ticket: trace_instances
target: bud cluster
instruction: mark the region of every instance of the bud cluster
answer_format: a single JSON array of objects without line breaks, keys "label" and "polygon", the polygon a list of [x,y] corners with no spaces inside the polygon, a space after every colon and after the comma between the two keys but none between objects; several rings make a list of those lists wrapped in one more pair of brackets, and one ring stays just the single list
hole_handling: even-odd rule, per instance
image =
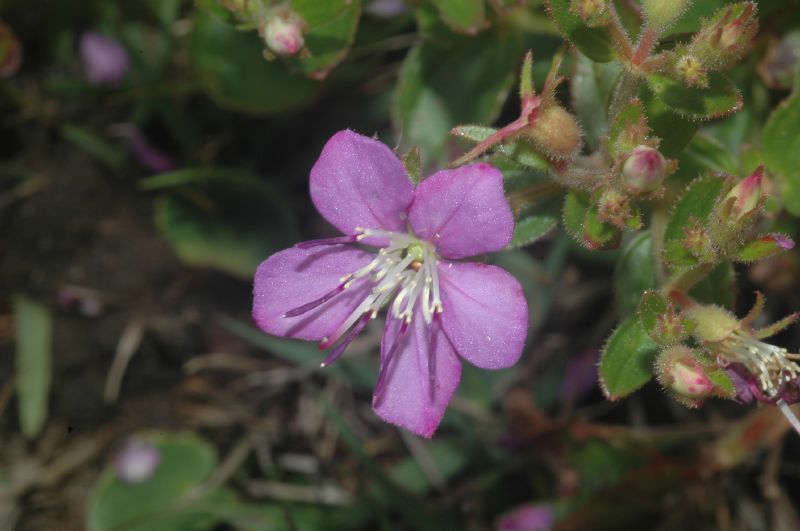
[{"label": "bud cluster", "polygon": [[750,1],[736,3],[722,9],[713,17],[704,23],[701,29],[688,44],[679,46],[675,49],[672,68],[688,86],[707,87],[709,82],[708,72],[723,69],[739,58],[748,48],[758,29],[756,15],[757,5]]}]

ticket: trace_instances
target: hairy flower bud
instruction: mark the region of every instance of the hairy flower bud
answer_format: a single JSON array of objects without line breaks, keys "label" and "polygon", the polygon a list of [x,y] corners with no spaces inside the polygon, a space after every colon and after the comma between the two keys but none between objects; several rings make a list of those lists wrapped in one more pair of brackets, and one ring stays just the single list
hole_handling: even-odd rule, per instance
[{"label": "hairy flower bud", "polygon": [[691,406],[697,406],[697,400],[712,395],[715,390],[715,385],[707,375],[703,367],[699,362],[694,351],[684,345],[677,345],[661,353],[658,360],[656,373],[659,383],[665,388],[675,393],[679,397],[684,399],[684,403]]},{"label": "hairy flower bud", "polygon": [[642,7],[647,20],[650,25],[657,28],[665,28],[679,18],[685,11],[691,3],[691,0],[643,0]]},{"label": "hairy flower bud", "polygon": [[522,135],[532,142],[534,146],[549,156],[558,159],[569,159],[576,155],[581,146],[581,130],[575,117],[567,111],[556,105],[554,105],[541,110],[532,125],[522,130]]},{"label": "hairy flower bud", "polygon": [[675,65],[675,69],[678,74],[686,85],[703,88],[707,87],[709,82],[707,70],[699,60],[692,55],[687,54],[678,59]]},{"label": "hairy flower bud", "polygon": [[727,203],[732,197],[734,200],[731,211],[731,213],[737,220],[751,213],[759,204],[762,194],[762,183],[764,172],[764,167],[760,166],[749,176],[735,186],[728,194],[723,201],[723,204]]},{"label": "hairy flower bud", "polygon": [[658,150],[648,146],[642,145],[638,145],[630,154],[623,164],[622,173],[623,179],[628,188],[638,193],[645,193],[654,191],[660,186],[666,176],[666,170],[667,164],[665,159]]},{"label": "hairy flower bud", "polygon": [[694,331],[694,336],[700,341],[706,343],[718,343],[726,338],[739,327],[739,321],[732,313],[720,307],[712,305],[698,305],[687,310],[687,316],[694,320],[696,324]]},{"label": "hairy flower bud", "polygon": [[264,39],[269,50],[279,56],[289,56],[297,54],[302,48],[304,44],[303,32],[305,28],[303,20],[294,12],[287,7],[282,6],[271,9],[261,30]]}]

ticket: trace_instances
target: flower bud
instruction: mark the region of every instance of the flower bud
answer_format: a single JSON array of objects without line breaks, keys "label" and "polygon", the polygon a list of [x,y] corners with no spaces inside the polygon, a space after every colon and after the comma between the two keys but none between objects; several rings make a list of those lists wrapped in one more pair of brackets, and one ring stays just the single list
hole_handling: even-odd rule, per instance
[{"label": "flower bud", "polygon": [[720,307],[712,305],[698,305],[688,309],[685,314],[695,322],[695,328],[693,332],[694,336],[700,341],[704,343],[718,343],[724,340],[732,333],[739,328],[739,321],[732,313]]},{"label": "flower bud", "polygon": [[660,186],[666,176],[666,161],[658,150],[648,146],[643,145],[639,145],[631,152],[623,165],[622,172],[623,179],[628,188],[638,193],[645,193],[654,191]]},{"label": "flower bud", "polygon": [[731,211],[735,219],[740,219],[756,209],[761,199],[762,193],[762,183],[764,171],[764,167],[760,166],[748,177],[736,185],[728,194],[723,201],[723,205],[727,203],[732,197],[734,200]]},{"label": "flower bud", "polygon": [[744,4],[740,13],[732,20],[727,19],[734,14],[734,9],[740,6],[730,6],[723,19],[724,23],[720,28],[718,44],[719,48],[724,51],[739,49],[747,45],[754,35],[757,30],[757,23],[755,19],[756,4],[749,2]]},{"label": "flower bud", "polygon": [[685,11],[691,3],[691,0],[643,0],[642,5],[643,11],[648,22],[652,26],[658,28],[665,28],[680,17]]},{"label": "flower bud", "polygon": [[276,7],[271,9],[262,28],[262,35],[269,50],[279,56],[291,56],[297,54],[302,48],[304,44],[303,32],[305,27],[303,20],[294,12],[286,6]]},{"label": "flower bud", "polygon": [[682,398],[688,400],[687,405],[696,406],[696,400],[712,395],[715,390],[715,385],[707,375],[703,367],[698,361],[693,350],[683,345],[677,345],[663,352],[658,359],[656,377],[663,387],[673,392]]},{"label": "flower bud", "polygon": [[533,143],[535,148],[542,150],[546,155],[558,159],[568,159],[574,157],[581,147],[581,130],[575,117],[567,111],[557,105],[553,105],[541,110],[532,125],[523,129],[522,134]]},{"label": "flower bud", "polygon": [[232,13],[241,20],[247,20],[255,16],[257,11],[256,0],[218,0],[220,5]]},{"label": "flower bud", "polygon": [[697,58],[688,54],[681,57],[675,64],[675,69],[678,74],[686,85],[690,86],[703,88],[707,87],[709,82],[707,70]]},{"label": "flower bud", "polygon": [[606,0],[572,0],[570,10],[579,16],[588,26],[596,26],[606,24],[611,19]]},{"label": "flower bud", "polygon": [[160,462],[161,458],[159,450],[151,443],[142,439],[136,438],[131,438],[117,455],[114,463],[114,467],[118,478],[125,483],[136,484],[144,482],[150,479],[154,474]]}]

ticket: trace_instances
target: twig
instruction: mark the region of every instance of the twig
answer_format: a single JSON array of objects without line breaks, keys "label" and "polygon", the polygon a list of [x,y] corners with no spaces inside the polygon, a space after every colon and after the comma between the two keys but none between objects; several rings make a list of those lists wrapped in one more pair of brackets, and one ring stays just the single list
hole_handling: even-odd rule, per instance
[{"label": "twig", "polygon": [[127,368],[136,351],[138,350],[145,331],[146,319],[143,315],[139,314],[129,320],[120,338],[111,367],[110,367],[104,391],[104,400],[108,403],[115,403],[118,398],[123,378]]}]

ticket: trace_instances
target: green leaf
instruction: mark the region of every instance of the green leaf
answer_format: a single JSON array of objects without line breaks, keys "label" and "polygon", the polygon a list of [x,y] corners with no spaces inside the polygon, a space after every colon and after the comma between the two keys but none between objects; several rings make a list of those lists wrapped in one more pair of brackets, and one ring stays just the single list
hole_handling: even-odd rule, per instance
[{"label": "green leaf", "polygon": [[[547,171],[549,166],[545,159],[529,145],[523,142],[507,142],[497,146],[495,152],[503,155],[520,165],[539,170]],[[451,134],[459,138],[463,138],[471,141],[475,143],[479,143],[498,130],[491,127],[475,125],[462,125],[454,127],[451,131]]]},{"label": "green leaf", "polygon": [[740,262],[751,263],[769,257],[785,250],[781,245],[778,238],[783,238],[782,236],[769,234],[758,238],[745,243],[735,254],[734,259]]},{"label": "green leaf", "polygon": [[656,291],[648,290],[642,296],[638,308],[638,314],[641,325],[647,334],[652,338],[658,335],[657,330],[658,320],[659,316],[666,315],[669,305],[665,297]]},{"label": "green leaf", "polygon": [[666,227],[664,242],[664,256],[667,262],[674,266],[694,266],[700,261],[686,249],[684,243],[686,229],[696,222],[702,227],[708,219],[716,204],[724,188],[725,183],[723,179],[713,176],[704,176],[693,181],[687,188],[674,207]]},{"label": "green leaf", "polygon": [[123,165],[125,159],[125,155],[122,149],[117,145],[110,143],[92,131],[82,126],[74,124],[64,124],[60,130],[62,137],[79,149],[85,152],[96,159],[110,169],[117,170]]},{"label": "green leaf", "polygon": [[293,0],[290,5],[292,10],[300,16],[306,25],[304,33],[305,47],[310,54],[299,54],[287,60],[306,74],[318,79],[324,78],[346,55],[354,40],[361,12],[361,0]]},{"label": "green leaf", "polygon": [[619,245],[622,234],[618,228],[609,223],[600,220],[599,214],[595,204],[588,211],[583,224],[583,232],[581,238],[581,242],[583,246],[590,250],[605,250],[616,249]]},{"label": "green leaf", "polygon": [[437,8],[444,22],[453,30],[462,33],[475,34],[486,26],[485,13],[484,0],[432,0],[433,5]]},{"label": "green leaf", "polygon": [[179,258],[192,265],[215,268],[249,280],[260,263],[274,252],[290,244],[292,223],[278,199],[279,195],[257,179],[231,178],[230,174],[223,173],[212,177],[200,185],[182,188],[158,198],[155,204],[155,224],[172,246]]},{"label": "green leaf", "polygon": [[717,140],[705,134],[699,134],[694,136],[679,158],[678,171],[670,178],[676,181],[689,182],[699,175],[712,171],[733,174],[737,173],[737,162],[728,149]]},{"label": "green leaf", "polygon": [[653,364],[657,351],[657,345],[650,339],[636,316],[632,316],[623,321],[610,337],[602,352],[599,369],[600,382],[606,396],[610,400],[615,400],[623,397],[635,391],[649,381],[653,375]]},{"label": "green leaf", "polygon": [[196,513],[207,502],[203,498],[179,503],[180,498],[209,478],[216,465],[215,451],[212,446],[191,434],[170,434],[166,435],[150,434],[142,437],[158,448],[160,460],[153,476],[148,480],[137,484],[125,483],[118,479],[113,466],[106,467],[90,496],[88,503],[88,530],[93,531],[108,531],[122,529],[126,531],[179,531],[187,529],[209,529],[217,522],[213,519],[209,520],[207,515]]},{"label": "green leaf", "polygon": [[211,98],[221,106],[248,113],[261,114],[275,114],[284,113],[304,106],[316,98],[317,88],[314,82],[290,74],[284,65],[277,61],[269,62],[263,58],[263,45],[255,32],[241,32],[210,14],[199,11],[195,15],[189,50],[192,63],[205,89]]},{"label": "green leaf", "polygon": [[405,153],[401,158],[401,160],[410,180],[414,186],[418,185],[422,179],[421,156],[419,147],[415,146]]},{"label": "green leaf", "polygon": [[596,149],[599,145],[599,139],[606,134],[608,126],[608,109],[612,92],[621,71],[619,62],[597,63],[580,53],[576,53],[575,70],[572,77],[571,92],[573,108],[586,134],[585,138],[590,147]]},{"label": "green leaf", "polygon": [[562,221],[566,232],[571,235],[574,239],[580,243],[583,232],[583,224],[590,207],[590,197],[588,193],[576,190],[572,190],[566,194],[562,216]]},{"label": "green leaf", "polygon": [[786,209],[796,216],[800,216],[800,166],[800,90],[796,89],[791,95],[775,108],[768,119],[763,131],[762,142],[763,157],[769,174],[775,177],[781,186],[782,192],[780,196]]},{"label": "green leaf", "polygon": [[16,352],[16,389],[20,422],[23,434],[29,438],[36,436],[44,426],[48,413],[48,400],[52,376],[52,316],[46,307],[23,295],[18,295],[13,298]]},{"label": "green leaf", "polygon": [[619,314],[623,317],[633,315],[636,311],[643,293],[647,290],[656,288],[656,277],[652,246],[652,238],[649,231],[642,231],[624,245],[616,266],[614,278],[615,297]]},{"label": "green leaf", "polygon": [[402,66],[394,98],[392,117],[396,129],[406,145],[420,145],[424,167],[444,162],[450,130],[457,124],[470,123],[490,123],[497,117],[504,101],[515,80],[514,73],[522,52],[522,44],[519,35],[508,31],[485,31],[475,37],[456,37],[446,40],[426,39],[409,52]]},{"label": "green leaf", "polygon": [[655,95],[660,99],[673,111],[689,119],[701,121],[724,117],[737,111],[741,108],[743,102],[741,94],[733,83],[729,79],[719,72],[710,72],[709,77],[709,86],[705,88],[688,87],[676,76],[671,76],[663,74],[651,74],[647,77],[648,85]]},{"label": "green leaf", "polygon": [[728,375],[725,370],[717,368],[710,367],[703,369],[706,375],[716,387],[716,391],[722,396],[731,398],[736,395],[735,386],[731,379]]},{"label": "green leaf", "polygon": [[647,111],[648,123],[653,135],[661,139],[659,149],[665,157],[677,157],[690,141],[700,127],[699,122],[687,119],[672,111],[670,107],[652,93],[644,83],[640,95]]},{"label": "green leaf", "polygon": [[564,38],[571,42],[586,56],[596,62],[604,63],[614,60],[616,55],[612,41],[607,30],[602,27],[588,27],[581,18],[570,10],[570,0],[546,0],[546,6],[551,17]]},{"label": "green leaf", "polygon": [[647,133],[647,120],[644,107],[638,99],[634,99],[623,106],[614,118],[609,130],[609,151],[611,156],[615,158],[630,152],[644,141]]},{"label": "green leaf", "polygon": [[558,220],[555,216],[547,215],[538,215],[534,214],[518,221],[515,227],[513,237],[507,248],[512,249],[520,248],[534,243],[547,234],[558,225]]}]

